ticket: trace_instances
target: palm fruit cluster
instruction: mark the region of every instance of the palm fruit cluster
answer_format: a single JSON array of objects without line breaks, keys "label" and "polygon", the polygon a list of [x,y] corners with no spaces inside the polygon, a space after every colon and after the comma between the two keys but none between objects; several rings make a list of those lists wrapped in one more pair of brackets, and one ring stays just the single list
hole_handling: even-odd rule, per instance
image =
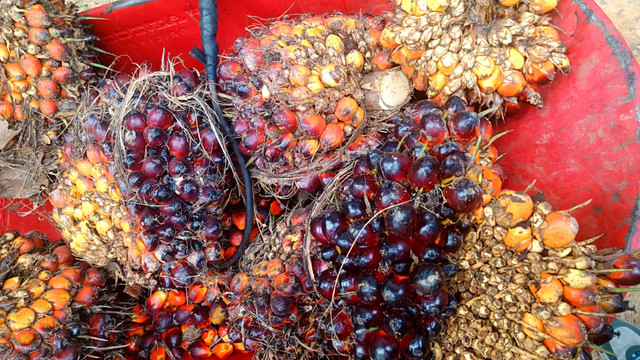
[{"label": "palm fruit cluster", "polygon": [[[244,271],[229,271],[221,273],[211,273],[189,286],[175,289],[158,289],[146,298],[144,303],[133,308],[132,325],[128,331],[128,340],[123,355],[126,360],[147,359],[225,359],[232,355],[253,352],[258,359],[281,358],[282,354],[288,354],[286,358],[303,357],[299,341],[304,341],[306,332],[302,330],[304,319],[313,319],[314,311],[313,283],[309,282],[302,264],[302,242],[307,215],[306,211],[294,211],[278,221],[273,233],[263,234],[251,244],[241,266]],[[303,328],[308,329],[318,325],[317,321]]]},{"label": "palm fruit cluster", "polygon": [[117,288],[108,280],[104,272],[74,258],[68,245],[52,243],[36,233],[29,233],[22,236],[14,232],[6,232],[0,238],[0,281],[2,285],[0,292],[0,359],[50,359],[63,360],[84,358],[89,359],[108,358],[111,354],[107,347],[115,344],[118,327],[124,318],[109,310],[119,300]]},{"label": "palm fruit cluster", "polygon": [[332,323],[335,330],[329,333],[331,340],[345,343],[341,351],[357,359],[427,359],[439,352],[439,346],[431,341],[441,330],[446,317],[455,311],[456,301],[447,280],[456,274],[457,265],[447,259],[463,246],[463,240],[472,225],[467,217],[481,207],[486,199],[483,195],[501,191],[498,165],[494,170],[495,150],[491,145],[492,132],[491,125],[477,114],[467,109],[458,97],[452,97],[441,110],[428,101],[420,103],[393,117],[395,125],[388,141],[355,162],[352,174],[341,184],[329,203],[318,205],[322,211],[309,221],[309,232],[312,239],[314,259],[311,267],[316,277],[318,292],[326,299],[337,305]]},{"label": "palm fruit cluster", "polygon": [[640,258],[612,249],[597,250],[593,243],[597,238],[577,242],[578,223],[570,214],[579,207],[565,211],[554,210],[548,202],[535,202],[523,192],[504,190],[490,201],[477,216],[474,230],[467,234],[462,250],[454,259],[461,269],[451,281],[458,304],[455,314],[446,322],[447,334],[439,337],[446,359],[548,359],[591,359],[589,347],[605,344],[615,335],[609,321],[612,315],[627,310],[627,304],[622,297],[623,286],[640,284]]},{"label": "palm fruit cluster", "polygon": [[0,4],[0,14],[2,33],[0,41],[0,70],[2,74],[2,86],[0,90],[0,119],[16,124],[24,124],[29,120],[37,124],[31,131],[58,123],[57,119],[68,117],[76,111],[84,86],[95,76],[89,64],[93,61],[93,54],[89,47],[91,38],[85,35],[75,7],[67,5],[64,1],[42,0],[31,1],[13,0],[2,0]]},{"label": "palm fruit cluster", "polygon": [[64,149],[61,162],[65,170],[55,195],[53,216],[76,255],[90,263],[100,265],[113,264],[116,272],[129,283],[152,287],[189,285],[199,273],[205,273],[208,266],[219,262],[232,253],[230,242],[222,233],[231,226],[231,219],[222,217],[222,212],[235,190],[231,180],[228,158],[220,136],[215,129],[213,112],[207,103],[209,95],[197,72],[186,70],[175,74],[171,71],[155,72],[142,68],[134,78],[119,76],[104,82],[87,100],[75,127],[75,132]]},{"label": "palm fruit cluster", "polygon": [[470,103],[478,103],[486,107],[517,108],[519,101],[525,101],[537,106],[543,105],[538,89],[552,80],[557,71],[565,72],[569,70],[569,61],[565,53],[567,48],[559,39],[558,31],[551,25],[549,17],[543,14],[555,9],[558,0],[521,1],[517,0],[395,0],[396,8],[380,37],[380,41],[394,63],[401,65],[403,70],[413,81],[415,90],[426,91],[429,97],[444,100],[455,93]]},{"label": "palm fruit cluster", "polygon": [[[229,59],[220,63],[218,70],[219,84],[225,93],[231,96],[233,105],[229,111],[232,118],[235,133],[240,139],[240,150],[251,156],[255,174],[267,183],[289,186],[297,182],[300,188],[308,188],[307,183],[316,181],[311,178],[335,166],[336,159],[350,150],[346,147],[356,141],[366,141],[376,113],[397,109],[409,100],[410,83],[398,68],[384,73],[375,70],[382,69],[373,57],[377,44],[375,31],[370,34],[369,28],[382,28],[383,18],[349,16],[337,14],[282,19],[251,30],[252,37],[238,39]],[[386,62],[382,68],[389,69]]]}]

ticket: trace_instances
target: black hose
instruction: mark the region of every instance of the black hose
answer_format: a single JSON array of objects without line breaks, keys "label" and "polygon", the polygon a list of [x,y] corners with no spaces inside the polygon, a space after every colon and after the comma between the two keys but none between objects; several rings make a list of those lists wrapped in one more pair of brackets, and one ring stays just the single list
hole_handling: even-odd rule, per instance
[{"label": "black hose", "polygon": [[252,181],[246,163],[244,156],[240,151],[238,144],[229,124],[223,115],[218,102],[216,87],[216,73],[217,69],[219,48],[216,38],[218,30],[218,21],[217,0],[199,0],[200,16],[200,25],[202,46],[205,57],[205,71],[209,80],[212,97],[213,108],[220,122],[222,128],[230,143],[237,162],[245,189],[245,203],[246,209],[245,228],[243,232],[243,238],[236,251],[230,258],[213,266],[219,269],[226,269],[233,265],[241,258],[249,244],[253,228],[254,208],[253,190]]}]

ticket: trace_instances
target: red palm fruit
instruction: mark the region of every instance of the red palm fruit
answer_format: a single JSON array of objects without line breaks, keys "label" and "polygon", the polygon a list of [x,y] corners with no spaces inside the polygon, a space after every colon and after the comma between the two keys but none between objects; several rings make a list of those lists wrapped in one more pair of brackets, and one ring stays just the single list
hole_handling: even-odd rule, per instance
[{"label": "red palm fruit", "polygon": [[99,297],[99,292],[96,286],[85,286],[77,293],[76,297],[76,301],[83,304],[87,307],[91,306]]},{"label": "red palm fruit", "polygon": [[54,39],[49,43],[45,47],[50,57],[55,60],[64,62],[68,61],[71,55],[67,46],[64,44]]},{"label": "red palm fruit", "polygon": [[39,107],[42,114],[49,118],[53,118],[55,114],[56,114],[58,109],[57,108],[56,102],[50,99],[45,99],[40,102]]},{"label": "red palm fruit", "polygon": [[231,281],[230,285],[230,289],[235,293],[233,294],[238,294],[238,295],[243,293],[249,283],[249,276],[245,273],[243,272],[239,272],[241,273],[236,274]]},{"label": "red palm fruit", "polygon": [[614,264],[614,268],[619,269],[624,269],[628,271],[610,273],[606,275],[607,278],[614,281],[616,284],[626,286],[640,285],[640,259],[631,255],[626,254],[621,256]]},{"label": "red palm fruit", "polygon": [[311,114],[303,117],[299,125],[304,133],[308,136],[316,138],[321,136],[324,132],[327,125],[325,119],[319,115]]},{"label": "red palm fruit", "polygon": [[[576,315],[584,324],[587,330],[597,329],[601,324],[606,322],[607,318],[597,314],[607,314],[598,304],[590,306],[582,307],[577,307],[577,310],[579,310],[583,313],[577,313]],[[592,315],[588,313],[594,313]]]},{"label": "red palm fruit", "polygon": [[159,311],[163,308],[167,300],[168,296],[167,291],[161,290],[157,290],[146,300],[146,304],[145,308],[146,312],[152,315],[156,314]]},{"label": "red palm fruit", "polygon": [[218,77],[223,81],[229,81],[242,72],[241,66],[238,62],[230,60],[225,60],[220,63],[218,67]]},{"label": "red palm fruit", "polygon": [[205,286],[199,283],[194,284],[190,285],[187,294],[187,298],[191,303],[198,304],[204,301],[205,298],[208,290]]},{"label": "red palm fruit", "polygon": [[563,286],[563,296],[572,306],[577,307],[583,307],[592,306],[596,305],[599,299],[598,292],[596,287],[589,287],[582,289],[575,288],[567,286]]},{"label": "red palm fruit", "polygon": [[572,347],[562,346],[557,342],[553,340],[549,339],[542,340],[544,345],[554,357],[561,358],[572,358],[573,356]]},{"label": "red palm fruit", "polygon": [[328,150],[332,150],[337,148],[343,143],[344,139],[344,133],[342,128],[337,124],[328,124],[325,128],[320,137],[320,143],[323,149]]},{"label": "red palm fruit", "polygon": [[42,65],[39,59],[32,55],[27,54],[22,57],[20,61],[20,66],[27,75],[34,78],[39,77],[42,71]]},{"label": "red palm fruit", "polygon": [[586,338],[586,333],[583,324],[578,317],[572,314],[568,314],[560,317],[553,317],[545,321],[544,322],[546,333],[563,344],[570,347],[582,345]]},{"label": "red palm fruit", "polygon": [[59,83],[65,85],[72,84],[77,78],[75,71],[73,71],[70,67],[60,66],[53,71],[53,78]]}]

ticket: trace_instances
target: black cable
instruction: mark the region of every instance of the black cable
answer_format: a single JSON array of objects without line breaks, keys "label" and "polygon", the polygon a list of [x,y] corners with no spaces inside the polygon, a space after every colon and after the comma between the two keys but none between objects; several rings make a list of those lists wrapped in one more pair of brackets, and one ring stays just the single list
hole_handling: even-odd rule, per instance
[{"label": "black cable", "polygon": [[253,190],[252,181],[246,163],[244,156],[240,151],[238,144],[229,124],[224,117],[220,108],[217,97],[216,84],[216,73],[217,69],[219,48],[216,38],[218,30],[218,21],[217,0],[199,0],[200,16],[200,25],[202,46],[205,57],[205,71],[209,80],[213,106],[215,112],[220,122],[222,128],[230,143],[238,164],[245,189],[245,204],[246,208],[245,227],[242,240],[234,254],[228,259],[213,266],[219,269],[225,269],[233,265],[241,258],[249,244],[253,228],[254,208]]}]

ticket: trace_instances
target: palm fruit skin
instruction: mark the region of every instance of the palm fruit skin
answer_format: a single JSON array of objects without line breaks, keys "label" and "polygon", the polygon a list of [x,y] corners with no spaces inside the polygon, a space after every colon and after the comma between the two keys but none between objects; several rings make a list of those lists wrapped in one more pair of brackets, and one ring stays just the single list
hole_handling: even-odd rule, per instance
[{"label": "palm fruit skin", "polygon": [[565,53],[567,48],[559,39],[558,32],[549,25],[549,16],[541,15],[538,2],[521,1],[516,4],[491,0],[466,1],[460,0],[427,1],[417,0],[403,0],[396,2],[397,8],[383,32],[383,37],[391,40],[385,42],[385,47],[393,52],[392,58],[413,80],[415,89],[427,92],[430,98],[445,100],[454,93],[463,97],[467,103],[478,103],[486,107],[500,106],[504,112],[508,108],[516,108],[520,101],[525,101],[537,106],[543,105],[538,88],[552,81],[557,71],[565,72],[569,70],[569,61]]},{"label": "palm fruit skin", "polygon": [[114,315],[103,312],[104,305],[115,300],[117,292],[103,272],[75,259],[67,245],[52,243],[35,233],[30,233],[23,236],[13,232],[6,232],[0,239],[0,279],[2,286],[0,293],[0,358],[21,359],[79,359],[85,356],[107,358],[111,356],[108,352],[102,350],[113,337]]},{"label": "palm fruit skin", "polygon": [[397,98],[390,99],[373,88],[371,77],[364,76],[378,69],[371,56],[372,50],[368,29],[381,22],[383,18],[346,16],[339,13],[278,21],[252,30],[252,37],[237,39],[231,59],[222,62],[218,69],[218,77],[222,90],[233,97],[233,105],[230,109],[235,133],[240,139],[240,149],[252,158],[254,173],[261,175],[259,180],[280,186],[284,183],[293,183],[302,190],[313,188],[308,177],[340,165],[342,152],[348,152],[347,146],[363,135],[369,134],[373,115],[381,111],[395,110],[408,101],[410,88],[406,77],[397,68],[394,74],[383,74],[406,86],[405,92],[399,89]]},{"label": "palm fruit skin", "polygon": [[4,0],[0,3],[3,35],[0,41],[0,68],[4,78],[1,89],[0,119],[19,124],[32,117],[40,128],[46,128],[45,124],[54,125],[59,124],[58,119],[72,115],[76,109],[83,89],[95,75],[88,64],[92,61],[94,55],[88,47],[90,38],[85,35],[74,5],[66,5],[64,1],[54,1],[48,0],[36,1]]},{"label": "palm fruit skin", "polygon": [[[445,325],[447,335],[438,337],[448,360],[459,356],[502,359],[533,358],[573,359],[581,351],[588,351],[589,343],[602,345],[615,335],[606,315],[628,310],[617,288],[622,286],[610,280],[637,271],[625,284],[631,285],[640,283],[640,262],[633,255],[625,255],[621,249],[597,250],[590,240],[576,241],[579,225],[570,214],[584,205],[563,211],[555,211],[548,202],[535,202],[523,192],[504,190],[491,198],[475,218],[471,231],[465,240],[462,250],[453,260],[460,265],[460,271],[451,281],[459,302],[456,314],[449,319]],[[616,272],[617,269],[629,269],[629,272]]]},{"label": "palm fruit skin", "polygon": [[446,258],[459,250],[466,232],[470,230],[470,222],[467,217],[482,206],[484,192],[500,191],[501,179],[490,184],[484,180],[483,172],[492,174],[494,155],[490,154],[491,125],[464,107],[460,99],[452,98],[441,110],[428,101],[415,104],[393,118],[394,129],[380,147],[355,162],[352,175],[347,178],[329,203],[314,208],[315,215],[308,224],[312,245],[313,269],[319,293],[327,300],[337,304],[334,314],[344,313],[348,316],[335,315],[335,329],[328,333],[342,341],[355,340],[348,353],[356,359],[383,358],[398,358],[401,353],[414,358],[428,358],[439,346],[428,341],[439,333],[446,318],[455,311],[456,302],[447,283],[457,267]]},{"label": "palm fruit skin", "polygon": [[76,255],[92,264],[103,265],[112,264],[111,269],[129,284],[153,288],[189,285],[199,273],[206,274],[208,266],[224,260],[220,250],[230,244],[224,233],[232,221],[223,218],[223,210],[234,192],[224,148],[212,122],[215,117],[207,104],[208,94],[197,72],[186,70],[172,75],[143,68],[132,78],[119,75],[106,81],[88,98],[75,130],[61,154],[65,172],[56,195],[54,218]]}]

